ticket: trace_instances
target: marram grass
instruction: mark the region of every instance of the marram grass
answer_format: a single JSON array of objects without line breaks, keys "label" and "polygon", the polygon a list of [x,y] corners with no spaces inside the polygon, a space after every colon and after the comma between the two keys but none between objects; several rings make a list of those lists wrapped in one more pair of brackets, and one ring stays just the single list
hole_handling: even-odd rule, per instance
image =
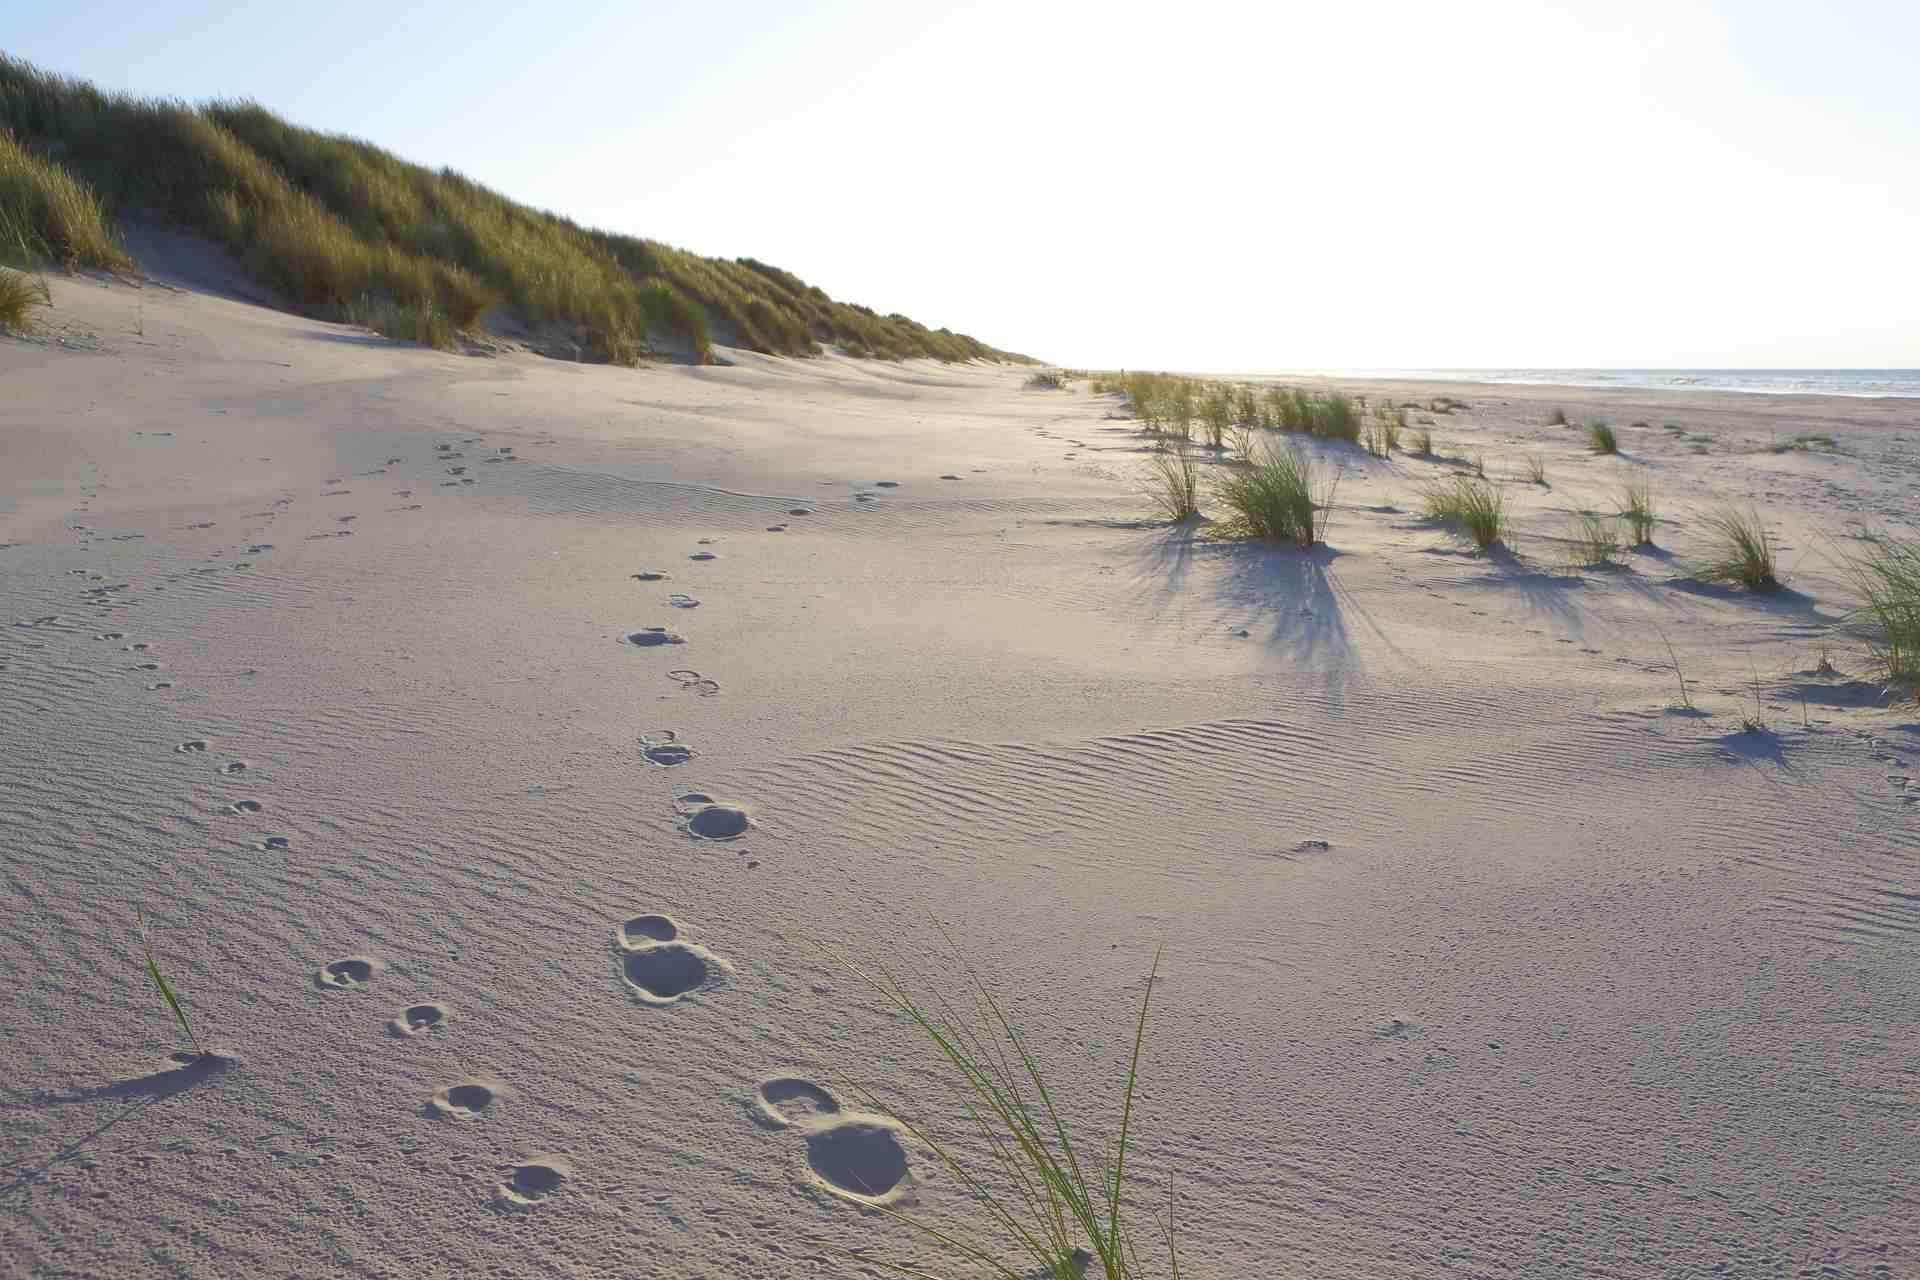
[{"label": "marram grass", "polygon": [[[1145,1280],[1151,1274],[1177,1280],[1181,1272],[1172,1220],[1163,1224],[1164,1270],[1144,1264],[1127,1217],[1135,1107],[1152,995],[1161,958],[1157,950],[1133,1025],[1131,1050],[1120,1089],[1116,1134],[1104,1141],[1090,1141],[1056,1102],[1059,1077],[1050,1077],[1027,1035],[1018,1029],[1005,1004],[975,971],[967,969],[974,1009],[967,1017],[938,995],[924,1002],[891,973],[848,966],[928,1039],[968,1115],[984,1157],[970,1155],[922,1121],[917,1121],[857,1083],[849,1087],[862,1103],[894,1120],[925,1148],[984,1214],[986,1232],[947,1228],[900,1209],[884,1209],[913,1228],[950,1260],[1001,1280]],[[861,1251],[858,1259],[899,1275],[922,1277],[945,1275]]]},{"label": "marram grass", "polygon": [[1753,591],[1772,592],[1779,588],[1773,543],[1756,510],[1727,506],[1709,514],[1702,522],[1710,537],[1710,550],[1695,572],[1702,581],[1744,586]]},{"label": "marram grass", "polygon": [[154,955],[143,913],[136,909],[136,919],[144,956],[147,974],[192,1045],[197,1057],[206,1057],[206,1052],[197,1039],[182,1005],[176,994],[159,967]]},{"label": "marram grass", "polygon": [[1169,441],[1149,455],[1145,480],[1143,485],[1144,493],[1161,515],[1173,522],[1185,521],[1198,514],[1199,483],[1197,465],[1184,442]]},{"label": "marram grass", "polygon": [[1881,538],[1846,562],[1848,573],[1864,604],[1858,613],[1873,627],[1869,642],[1874,658],[1889,682],[1908,683],[1920,698],[1920,539],[1908,540]]},{"label": "marram grass", "polygon": [[1235,514],[1222,525],[1222,534],[1286,542],[1305,548],[1324,540],[1338,477],[1323,481],[1312,459],[1296,449],[1277,449],[1270,446],[1257,451],[1247,464],[1224,473],[1213,485],[1213,498]]},{"label": "marram grass", "polygon": [[33,329],[35,311],[47,305],[48,297],[44,281],[23,272],[0,268],[0,333],[24,333]]},{"label": "marram grass", "polygon": [[1497,486],[1476,477],[1456,476],[1450,483],[1431,484],[1422,494],[1424,512],[1428,518],[1442,521],[1453,527],[1483,552],[1504,544],[1510,536],[1510,526],[1503,493]]}]

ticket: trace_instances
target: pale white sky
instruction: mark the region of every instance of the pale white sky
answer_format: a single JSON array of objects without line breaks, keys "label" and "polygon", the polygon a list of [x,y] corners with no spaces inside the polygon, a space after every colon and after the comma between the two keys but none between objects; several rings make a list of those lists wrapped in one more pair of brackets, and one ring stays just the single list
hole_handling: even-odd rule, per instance
[{"label": "pale white sky", "polygon": [[840,296],[1068,364],[1237,370],[1326,367],[1920,365],[1920,3],[1864,0],[1346,0],[1342,3],[902,3],[883,0],[645,4],[608,0],[291,4],[271,20],[237,0],[73,2],[8,17],[7,52],[114,87],[183,97],[250,96],[304,124],[350,132],[583,221],[720,255],[769,260]]}]

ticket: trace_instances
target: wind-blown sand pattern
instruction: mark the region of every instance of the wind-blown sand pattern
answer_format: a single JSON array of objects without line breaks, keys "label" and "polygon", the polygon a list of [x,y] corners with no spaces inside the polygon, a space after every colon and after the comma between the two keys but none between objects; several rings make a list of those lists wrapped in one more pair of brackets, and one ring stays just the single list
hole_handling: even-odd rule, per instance
[{"label": "wind-blown sand pattern", "polygon": [[[901,1202],[948,1224],[974,1212],[927,1152],[841,1087],[850,1077],[957,1131],[922,1044],[821,949],[940,975],[938,920],[1007,997],[1079,1117],[1117,1096],[1127,1022],[1155,944],[1165,941],[1137,1133],[1143,1213],[1172,1185],[1192,1276],[1903,1276],[1919,1272],[1920,711],[1886,698],[1837,626],[1849,602],[1828,552],[1864,528],[1911,532],[1920,501],[1920,403],[1409,383],[1373,393],[1467,400],[1432,426],[1442,454],[1482,452],[1516,512],[1518,558],[1477,556],[1413,513],[1443,463],[1319,449],[1347,467],[1323,551],[1227,544],[1154,522],[1138,489],[1143,439],[1112,397],[1025,389],[1016,369],[730,355],[731,367],[617,368],[433,353],[203,293],[54,279],[58,340],[0,342],[0,861],[7,883],[0,1259],[16,1275],[843,1275],[857,1247],[933,1265],[920,1239],[869,1204]],[[1752,499],[1780,540],[1789,589],[1770,599],[1696,583],[1686,565],[1715,498]],[[1565,527],[1643,467],[1660,493],[1657,545],[1604,572],[1566,568]],[[132,940],[136,905],[218,1069],[184,1064]],[[1625,461],[1592,457],[1551,408],[1614,423]],[[1698,713],[1680,709],[1662,632],[1678,651]],[[1831,449],[1766,451],[1800,433],[1830,435]],[[1537,451],[1549,483],[1518,478]]]}]

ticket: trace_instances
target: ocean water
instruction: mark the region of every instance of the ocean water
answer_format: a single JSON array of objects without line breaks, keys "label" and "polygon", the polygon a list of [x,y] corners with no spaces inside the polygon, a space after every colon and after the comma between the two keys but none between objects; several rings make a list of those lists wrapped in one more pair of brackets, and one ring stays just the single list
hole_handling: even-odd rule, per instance
[{"label": "ocean water", "polygon": [[1329,376],[1339,376],[1656,390],[1705,390],[1773,394],[1811,394],[1844,396],[1920,398],[1920,369],[1478,369],[1428,370],[1401,369],[1397,370],[1322,370],[1313,372]]}]

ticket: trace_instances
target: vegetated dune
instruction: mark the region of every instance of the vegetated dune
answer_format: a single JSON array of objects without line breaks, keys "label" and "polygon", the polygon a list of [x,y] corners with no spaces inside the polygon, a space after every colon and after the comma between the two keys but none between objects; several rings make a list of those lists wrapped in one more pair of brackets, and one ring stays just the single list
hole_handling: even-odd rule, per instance
[{"label": "vegetated dune", "polygon": [[[911,1027],[833,962],[833,948],[962,995],[941,928],[1008,1003],[1077,1127],[1109,1134],[1144,976],[1164,942],[1130,1159],[1143,1229],[1170,1204],[1191,1276],[1902,1276],[1920,1267],[1913,1062],[1920,1049],[1920,711],[1877,676],[1834,559],[1866,529],[1911,534],[1920,437],[1913,402],[1348,383],[1434,435],[1428,455],[1369,455],[1340,435],[1255,428],[1341,482],[1312,549],[1217,539],[1219,455],[1195,449],[1201,518],[1162,522],[1139,489],[1157,433],[1084,381],[1027,390],[1024,369],[727,353],[731,368],[611,367],[445,354],[190,289],[57,276],[38,336],[0,339],[0,928],[2,1255],[19,1275],[845,1275],[852,1249],[964,1276],[882,1206],[977,1230],[981,1211],[921,1144],[861,1106],[860,1083],[951,1137],[966,1125]],[[1701,582],[1712,511],[1754,503],[1785,579],[1773,593]],[[1576,568],[1575,520],[1640,476],[1654,480],[1653,542]],[[1422,489],[1458,475],[1502,491],[1505,537],[1486,552],[1420,511]],[[135,908],[200,1040],[223,1059],[197,1065],[144,971]],[[1615,423],[1619,455],[1596,456],[1554,410]]]},{"label": "vegetated dune", "polygon": [[[63,214],[78,204],[100,206],[117,217],[195,231],[231,249],[252,279],[310,315],[361,322],[391,335],[443,347],[482,325],[536,341],[549,353],[623,364],[666,351],[710,359],[714,342],[769,353],[811,356],[822,342],[878,359],[1021,360],[966,336],[835,300],[788,272],[750,258],[708,259],[661,243],[589,228],[507,199],[452,171],[414,165],[359,140],[299,128],[250,103],[217,102],[198,107],[113,94],[0,54],[0,257],[25,246],[78,265],[121,266],[116,248]],[[84,193],[43,197],[50,185],[77,183]]]}]

